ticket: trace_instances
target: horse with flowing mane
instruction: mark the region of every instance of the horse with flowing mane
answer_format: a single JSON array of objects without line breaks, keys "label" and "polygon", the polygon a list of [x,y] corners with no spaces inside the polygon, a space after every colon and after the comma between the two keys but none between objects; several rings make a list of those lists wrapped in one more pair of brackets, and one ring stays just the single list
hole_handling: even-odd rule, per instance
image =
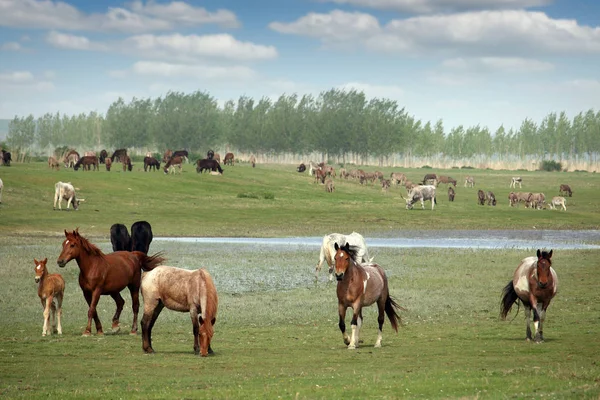
[{"label": "horse with flowing mane", "polygon": [[[382,328],[386,314],[393,328],[398,333],[398,326],[401,321],[398,310],[406,311],[389,295],[388,281],[383,268],[376,264],[359,264],[354,261],[356,256],[348,243],[341,247],[335,242],[335,274],[338,282],[337,289],[339,320],[339,327],[342,333],[343,339],[349,350],[358,347],[360,330],[362,323],[362,308],[377,303],[378,309],[378,322],[379,326],[378,337],[374,347],[381,347],[382,335]],[[348,307],[352,307],[353,313],[351,324],[353,334],[349,338],[345,330],[345,315]]]},{"label": "horse with flowing mane", "polygon": [[[545,318],[546,311],[551,301],[557,292],[558,286],[558,280],[556,272],[552,267],[552,259],[553,251],[548,252],[537,249],[537,256],[528,257],[522,260],[514,273],[513,278],[504,288],[501,303],[501,317],[505,320],[514,303],[521,302],[525,308],[526,318],[526,341],[534,340],[537,344],[543,342],[543,325]],[[534,313],[535,338],[532,338],[532,332],[530,326],[530,318],[532,308]]]},{"label": "horse with flowing mane", "polygon": [[112,326],[114,333],[119,331],[119,318],[125,302],[120,293],[126,286],[129,290],[132,298],[133,319],[131,334],[137,334],[137,321],[139,309],[139,294],[142,270],[149,271],[164,261],[160,252],[150,257],[141,252],[120,251],[106,254],[80,234],[77,229],[71,232],[64,231],[66,238],[62,245],[62,250],[57,260],[58,266],[62,268],[70,261],[75,259],[80,269],[79,283],[89,307],[87,325],[83,335],[91,336],[91,321],[94,319],[98,335],[103,335],[103,330],[96,309],[101,295],[110,295],[115,301],[117,308],[112,320]]},{"label": "horse with flowing mane", "polygon": [[213,353],[211,346],[218,305],[218,298],[216,288],[208,271],[204,269],[194,270],[189,270],[168,266],[161,265],[156,267],[151,271],[143,274],[142,281],[142,294],[144,301],[144,313],[142,319],[142,346],[145,353],[154,353],[151,343],[151,332],[157,318],[164,307],[176,311],[190,313],[193,325],[194,345],[194,352],[203,356]]},{"label": "horse with flowing mane", "polygon": [[315,280],[318,280],[318,275],[324,262],[327,262],[329,269],[329,281],[333,281],[333,268],[335,263],[334,259],[336,252],[334,245],[336,243],[342,246],[347,243],[355,250],[351,254],[356,257],[355,261],[359,263],[369,263],[374,259],[369,257],[369,253],[367,247],[364,237],[355,231],[350,234],[333,233],[325,235],[322,240],[322,245],[320,251],[319,260],[315,269]]}]

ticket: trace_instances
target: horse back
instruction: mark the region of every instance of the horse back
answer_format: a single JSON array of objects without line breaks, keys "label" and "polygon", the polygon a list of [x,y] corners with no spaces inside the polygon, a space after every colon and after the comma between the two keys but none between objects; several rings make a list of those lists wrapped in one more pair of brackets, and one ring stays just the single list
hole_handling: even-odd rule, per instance
[{"label": "horse back", "polygon": [[384,294],[387,298],[388,292],[387,278],[383,269],[378,264],[361,264],[361,265],[367,275],[366,284],[363,279],[364,293],[364,298],[363,302],[365,306],[370,305],[377,302]]},{"label": "horse back", "polygon": [[144,273],[142,280],[142,292],[144,299],[149,298],[157,299],[161,300],[166,307],[171,310],[183,312],[188,312],[193,306],[200,307],[200,298],[198,294],[201,288],[201,277],[200,270],[196,270],[192,271],[170,266],[161,265],[148,272]]}]

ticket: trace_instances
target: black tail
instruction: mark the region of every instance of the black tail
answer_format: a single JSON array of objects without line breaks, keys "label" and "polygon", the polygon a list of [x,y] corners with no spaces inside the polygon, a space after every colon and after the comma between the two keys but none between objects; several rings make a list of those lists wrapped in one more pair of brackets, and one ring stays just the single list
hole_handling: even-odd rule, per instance
[{"label": "black tail", "polygon": [[398,312],[399,310],[406,311],[406,309],[402,307],[389,295],[385,304],[385,312],[391,324],[393,329],[398,333],[398,328],[399,322],[401,325],[401,318]]},{"label": "black tail", "polygon": [[[514,289],[513,281],[511,280],[504,288],[502,293],[501,306],[501,315],[500,313],[502,319],[506,319],[507,315],[510,311],[514,303],[517,302],[517,307],[519,307],[518,298],[516,291]],[[518,314],[518,308],[517,311]]]}]

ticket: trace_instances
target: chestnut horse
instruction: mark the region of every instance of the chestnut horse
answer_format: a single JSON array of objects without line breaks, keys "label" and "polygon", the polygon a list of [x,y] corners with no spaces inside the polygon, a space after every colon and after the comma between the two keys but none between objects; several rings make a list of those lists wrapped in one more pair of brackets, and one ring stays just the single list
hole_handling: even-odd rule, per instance
[{"label": "chestnut horse", "polygon": [[142,294],[144,301],[144,311],[141,324],[142,328],[142,346],[145,353],[154,353],[151,343],[151,331],[160,313],[164,307],[176,311],[190,313],[193,326],[194,344],[194,353],[206,356],[213,352],[210,346],[214,331],[213,326],[216,321],[218,302],[217,291],[210,275],[205,269],[189,270],[162,265],[156,267],[151,271],[142,275]]},{"label": "chestnut horse", "polygon": [[39,261],[34,258],[35,270],[35,282],[38,283],[38,294],[43,308],[44,324],[43,323],[42,337],[47,335],[50,322],[50,317],[52,317],[52,327],[49,333],[57,333],[62,336],[61,315],[62,317],[62,305],[65,287],[65,282],[63,278],[60,274],[49,274],[46,266],[47,258]]},{"label": "chestnut horse", "polygon": [[[338,282],[337,289],[339,320],[339,327],[342,333],[344,342],[351,349],[358,347],[360,330],[362,323],[362,308],[377,303],[378,309],[378,322],[379,326],[378,337],[374,347],[381,347],[382,335],[382,328],[385,318],[384,311],[387,316],[394,330],[398,333],[398,325],[401,321],[397,310],[404,310],[389,294],[387,277],[383,269],[379,265],[371,263],[367,264],[359,264],[354,261],[355,256],[353,248],[347,243],[341,248],[335,242],[335,274]],[[351,323],[352,335],[349,339],[345,331],[345,315],[348,307],[352,307],[354,312]]]},{"label": "chestnut horse", "polygon": [[541,252],[538,248],[537,253],[537,257],[528,257],[522,260],[514,273],[513,279],[504,287],[501,303],[501,316],[504,320],[515,302],[522,302],[525,308],[526,318],[526,341],[532,340],[532,334],[530,326],[530,318],[532,308],[534,313],[535,341],[537,344],[543,342],[543,323],[545,319],[546,310],[557,291],[558,287],[558,279],[555,270],[551,267],[552,263],[551,259],[553,251],[547,252],[545,251]]},{"label": "chestnut horse", "polygon": [[87,325],[83,335],[91,336],[91,322],[93,317],[96,326],[97,334],[102,335],[103,331],[101,323],[96,310],[97,305],[101,295],[110,295],[115,301],[117,308],[112,320],[112,326],[114,333],[119,331],[119,318],[125,302],[119,292],[127,287],[131,293],[133,313],[133,319],[131,334],[137,334],[137,320],[139,308],[139,294],[142,270],[150,271],[163,261],[160,252],[150,257],[141,252],[121,251],[105,254],[97,247],[79,234],[78,229],[71,232],[64,231],[66,238],[62,245],[62,250],[57,260],[58,267],[64,267],[70,260],[75,259],[80,269],[79,283],[89,307]]}]

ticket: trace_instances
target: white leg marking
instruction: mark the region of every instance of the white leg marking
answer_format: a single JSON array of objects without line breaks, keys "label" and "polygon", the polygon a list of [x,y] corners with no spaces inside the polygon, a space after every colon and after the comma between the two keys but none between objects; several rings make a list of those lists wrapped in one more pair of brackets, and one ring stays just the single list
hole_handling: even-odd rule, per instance
[{"label": "white leg marking", "polygon": [[357,327],[356,325],[352,325],[352,331],[350,343],[348,346],[348,349],[355,349],[356,347],[356,331]]},{"label": "white leg marking", "polygon": [[381,347],[382,336],[382,332],[380,329],[378,332],[378,337],[376,343],[374,347],[377,348]]}]

